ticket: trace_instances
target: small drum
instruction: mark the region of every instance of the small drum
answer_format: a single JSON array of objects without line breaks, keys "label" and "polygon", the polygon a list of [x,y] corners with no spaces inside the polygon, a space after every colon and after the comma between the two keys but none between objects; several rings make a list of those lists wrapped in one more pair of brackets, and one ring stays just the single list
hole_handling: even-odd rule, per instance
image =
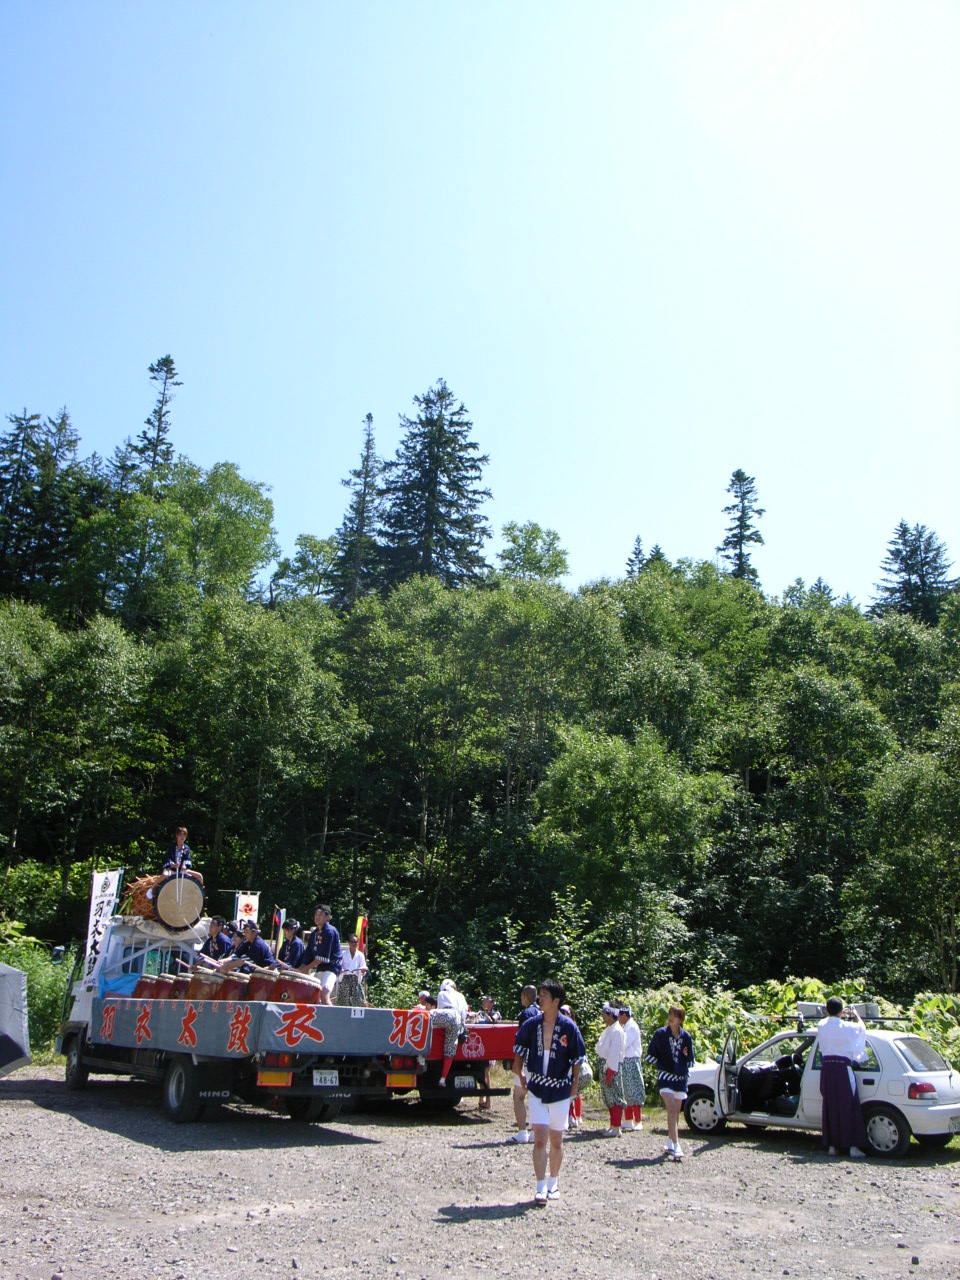
[{"label": "small drum", "polygon": [[248,993],[249,989],[249,975],[235,972],[229,972],[223,977],[218,994],[218,999],[225,1001],[244,1001],[250,998]]},{"label": "small drum", "polygon": [[189,1000],[217,1000],[221,998],[220,989],[224,979],[218,972],[201,969],[192,975],[186,995]]},{"label": "small drum", "polygon": [[155,991],[157,979],[155,975],[145,975],[140,977],[134,989],[133,994],[134,998],[150,998],[155,995]]},{"label": "small drum", "polygon": [[276,998],[273,993],[277,982],[277,976],[273,971],[266,972],[256,972],[250,975],[248,999],[259,1001],[270,1001]]},{"label": "small drum", "polygon": [[202,916],[205,895],[202,885],[190,876],[170,876],[163,879],[162,883],[152,891],[152,900],[154,912],[157,920],[171,930],[180,930],[192,927]]},{"label": "small drum", "polygon": [[276,979],[270,999],[279,1003],[316,1004],[320,1001],[320,983],[306,975],[293,972],[282,972]]},{"label": "small drum", "polygon": [[177,999],[182,999],[186,998],[192,979],[192,975],[188,973],[174,976],[173,983],[172,998]]}]

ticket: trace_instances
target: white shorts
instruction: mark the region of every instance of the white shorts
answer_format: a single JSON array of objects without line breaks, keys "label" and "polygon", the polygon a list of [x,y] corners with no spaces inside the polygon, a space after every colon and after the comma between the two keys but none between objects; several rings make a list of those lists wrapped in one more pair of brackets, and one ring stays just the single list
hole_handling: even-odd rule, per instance
[{"label": "white shorts", "polygon": [[334,971],[328,970],[318,970],[315,975],[319,980],[322,988],[328,992],[332,993],[335,989],[337,984],[338,976]]},{"label": "white shorts", "polygon": [[658,1091],[661,1097],[669,1096],[674,1098],[678,1101],[682,1101],[686,1099],[687,1095],[686,1089],[682,1091],[665,1088],[660,1088]]},{"label": "white shorts", "polygon": [[547,1126],[552,1132],[562,1132],[568,1129],[570,1098],[550,1103],[543,1102],[532,1093],[528,1093],[529,1115],[529,1126]]}]

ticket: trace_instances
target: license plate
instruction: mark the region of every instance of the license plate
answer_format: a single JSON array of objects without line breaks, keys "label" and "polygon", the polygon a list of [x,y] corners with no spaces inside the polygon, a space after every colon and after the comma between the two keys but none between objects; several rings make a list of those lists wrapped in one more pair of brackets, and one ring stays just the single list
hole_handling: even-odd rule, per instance
[{"label": "license plate", "polygon": [[950,1132],[955,1133],[960,1133],[960,1116],[955,1116],[950,1118]]},{"label": "license plate", "polygon": [[339,1084],[339,1074],[337,1070],[333,1070],[313,1069],[313,1084],[317,1087],[337,1087]]},{"label": "license plate", "polygon": [[475,1078],[471,1075],[456,1076],[454,1080],[454,1087],[458,1090],[473,1090],[476,1086]]}]

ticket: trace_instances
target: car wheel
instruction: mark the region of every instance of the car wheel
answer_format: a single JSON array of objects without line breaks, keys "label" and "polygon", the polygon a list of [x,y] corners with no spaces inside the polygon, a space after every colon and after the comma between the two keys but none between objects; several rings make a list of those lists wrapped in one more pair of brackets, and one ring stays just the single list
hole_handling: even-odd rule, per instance
[{"label": "car wheel", "polygon": [[168,1117],[178,1123],[190,1122],[201,1117],[204,1110],[200,1097],[200,1072],[193,1060],[183,1055],[178,1055],[170,1061],[164,1082],[163,1097],[163,1106]]},{"label": "car wheel", "polygon": [[949,1143],[954,1135],[950,1133],[945,1133],[941,1134],[914,1134],[918,1142],[925,1147],[935,1149],[941,1149],[946,1147]]},{"label": "car wheel", "polygon": [[874,1155],[885,1158],[901,1158],[908,1153],[911,1133],[908,1123],[900,1112],[892,1107],[880,1104],[863,1111],[869,1149]]},{"label": "car wheel", "polygon": [[705,1134],[717,1134],[725,1128],[726,1121],[716,1113],[713,1092],[703,1087],[693,1087],[683,1105],[683,1113],[687,1126],[696,1133]]},{"label": "car wheel", "polygon": [[78,1091],[85,1088],[89,1077],[89,1068],[82,1062],[83,1038],[82,1034],[71,1036],[67,1044],[65,1052],[66,1061],[65,1070],[65,1082],[68,1089],[72,1091]]},{"label": "car wheel", "polygon": [[326,1100],[322,1098],[300,1097],[290,1097],[282,1099],[282,1105],[291,1120],[302,1123],[329,1122],[335,1119],[339,1114],[341,1107],[341,1100]]}]

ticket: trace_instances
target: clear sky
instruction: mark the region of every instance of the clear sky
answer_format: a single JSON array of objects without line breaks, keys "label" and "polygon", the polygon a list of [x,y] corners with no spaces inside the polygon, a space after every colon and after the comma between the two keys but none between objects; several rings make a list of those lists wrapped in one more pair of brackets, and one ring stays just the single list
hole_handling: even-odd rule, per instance
[{"label": "clear sky", "polygon": [[480,448],[489,455],[490,523],[533,520],[559,531],[571,563],[570,585],[622,573],[636,535],[675,558],[711,558],[723,535],[729,476],[739,466],[757,479],[766,543],[753,557],[768,594],[816,576],[868,603],[890,535],[900,518],[935,529],[960,565],[960,6],[946,0],[650,2],[286,0],[282,3],[7,0],[0,7],[0,288],[0,411],[53,413],[66,404],[87,455],[136,435],[154,400],[146,366],[169,351],[184,382],[172,410],[175,446],[201,466],[225,459],[272,488],[280,545],[289,553],[299,532],[329,535],[341,521],[347,495],[339,482],[359,460],[364,414],[372,412],[380,454],[394,455],[400,414],[441,375],[468,407]]}]

